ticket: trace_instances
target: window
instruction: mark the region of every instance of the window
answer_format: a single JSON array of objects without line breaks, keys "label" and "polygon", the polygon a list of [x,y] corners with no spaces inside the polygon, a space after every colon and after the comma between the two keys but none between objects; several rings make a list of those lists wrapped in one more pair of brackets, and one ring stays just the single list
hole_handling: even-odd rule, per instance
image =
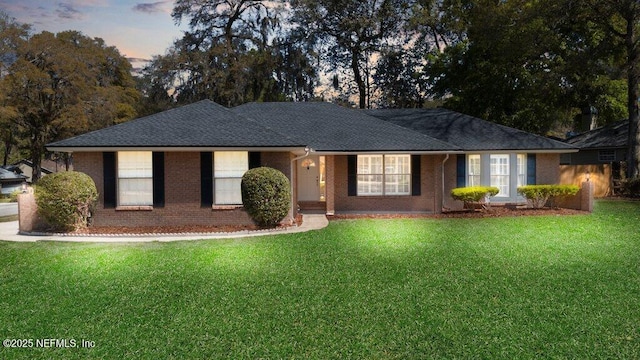
[{"label": "window", "polygon": [[495,196],[500,197],[510,197],[509,190],[510,186],[509,185],[510,181],[509,156],[508,154],[491,154],[490,157],[490,172],[491,178],[490,182],[491,186],[497,187],[500,192]]},{"label": "window", "polygon": [[601,162],[611,162],[616,160],[615,151],[616,150],[600,150],[598,153],[598,160]]},{"label": "window", "polygon": [[477,186],[481,185],[481,159],[480,155],[468,155],[468,186]]},{"label": "window", "polygon": [[152,152],[148,151],[125,151],[117,153],[117,160],[118,166],[117,170],[118,182],[118,205],[125,206],[142,206],[153,205]]},{"label": "window", "polygon": [[242,204],[241,187],[241,178],[248,169],[248,152],[236,151],[222,152],[215,152],[213,157],[214,167],[214,203],[217,205],[238,205]]},{"label": "window", "polygon": [[411,159],[410,155],[359,155],[357,159],[357,195],[362,196],[389,195],[411,195]]},{"label": "window", "polygon": [[518,187],[522,186],[527,185],[527,155],[525,154],[517,154],[517,185]]}]

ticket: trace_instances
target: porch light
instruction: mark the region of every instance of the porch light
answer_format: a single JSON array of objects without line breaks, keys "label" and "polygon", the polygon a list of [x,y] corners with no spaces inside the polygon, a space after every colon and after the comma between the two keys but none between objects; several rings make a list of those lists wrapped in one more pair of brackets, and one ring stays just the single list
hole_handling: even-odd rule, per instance
[{"label": "porch light", "polygon": [[586,179],[586,182],[590,182],[590,173],[588,170],[585,175]]},{"label": "porch light", "polygon": [[21,192],[24,193],[22,194],[27,193],[27,183],[25,182],[24,181],[21,185]]},{"label": "porch light", "polygon": [[315,162],[311,159],[310,158],[306,158],[306,159],[302,161],[301,166],[306,167],[308,171],[311,168],[309,167],[314,167],[316,166]]}]

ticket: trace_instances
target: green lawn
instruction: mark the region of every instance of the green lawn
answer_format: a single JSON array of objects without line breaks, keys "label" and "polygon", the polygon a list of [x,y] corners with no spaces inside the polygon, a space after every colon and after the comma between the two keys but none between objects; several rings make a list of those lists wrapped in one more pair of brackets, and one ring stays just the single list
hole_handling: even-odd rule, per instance
[{"label": "green lawn", "polygon": [[[377,359],[446,358],[513,359],[530,358],[579,359],[595,358],[640,359],[640,202],[599,201],[593,215],[473,219],[348,220],[332,222],[327,229],[310,233],[235,240],[134,244],[0,243],[0,338],[36,339],[74,339],[76,348],[0,348],[0,359],[75,358],[160,359],[164,358],[303,359]],[[82,339],[96,343],[94,348],[81,348]]]}]

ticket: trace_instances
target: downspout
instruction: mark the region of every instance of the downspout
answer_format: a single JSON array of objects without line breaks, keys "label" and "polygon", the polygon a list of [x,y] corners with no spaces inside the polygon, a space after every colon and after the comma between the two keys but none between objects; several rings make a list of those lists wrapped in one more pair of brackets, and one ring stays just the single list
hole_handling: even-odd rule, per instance
[{"label": "downspout", "polygon": [[291,210],[292,220],[291,218],[292,223],[295,222],[295,208],[296,204],[294,201],[294,169],[296,168],[295,164],[298,160],[303,159],[309,156],[312,150],[308,147],[304,148],[305,154],[294,158],[291,160],[290,171],[290,183],[291,205]]},{"label": "downspout", "polygon": [[441,202],[442,200],[441,212],[443,212],[445,207],[445,164],[448,159],[449,159],[450,155],[446,153],[446,156],[441,165],[442,186],[442,197]]}]

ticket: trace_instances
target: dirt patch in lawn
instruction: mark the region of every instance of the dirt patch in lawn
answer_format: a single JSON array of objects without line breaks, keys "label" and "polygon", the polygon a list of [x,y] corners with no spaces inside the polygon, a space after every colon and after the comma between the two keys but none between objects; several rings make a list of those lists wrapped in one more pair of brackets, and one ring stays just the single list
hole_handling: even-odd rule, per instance
[{"label": "dirt patch in lawn", "polygon": [[590,213],[585,211],[560,208],[543,208],[539,209],[525,208],[517,208],[515,209],[495,206],[484,210],[479,210],[449,211],[438,214],[413,214],[409,213],[387,214],[340,214],[330,217],[330,219],[382,218],[380,219],[404,218],[480,218],[503,217],[536,216],[549,215],[563,216],[574,215],[585,215]]}]

